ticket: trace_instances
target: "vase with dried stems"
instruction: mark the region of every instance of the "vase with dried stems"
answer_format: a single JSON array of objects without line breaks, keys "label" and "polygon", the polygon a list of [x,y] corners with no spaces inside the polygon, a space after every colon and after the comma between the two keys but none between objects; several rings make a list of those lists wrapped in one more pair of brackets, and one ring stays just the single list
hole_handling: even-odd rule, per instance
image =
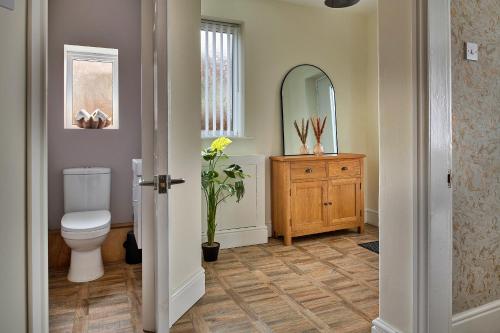
[{"label": "vase with dried stems", "polygon": [[324,154],[324,149],[321,143],[321,137],[324,131],[326,123],[327,117],[326,115],[325,117],[322,121],[320,117],[313,117],[311,118],[311,122],[316,140],[316,143],[312,152],[316,155],[320,155]]},{"label": "vase with dried stems", "polygon": [[309,125],[309,121],[308,119],[305,123],[305,119],[302,118],[301,122],[301,126],[300,129],[296,121],[294,121],[294,125],[298,135],[301,142],[301,145],[299,149],[300,154],[309,154],[309,149],[306,142],[307,140]]}]

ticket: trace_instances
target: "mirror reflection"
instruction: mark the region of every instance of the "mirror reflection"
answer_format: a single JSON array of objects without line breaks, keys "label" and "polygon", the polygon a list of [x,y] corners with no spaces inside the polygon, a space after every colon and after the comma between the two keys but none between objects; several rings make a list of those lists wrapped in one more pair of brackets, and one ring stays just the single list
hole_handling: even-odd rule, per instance
[{"label": "mirror reflection", "polygon": [[325,72],[313,65],[299,65],[290,70],[283,81],[281,95],[282,99],[283,141],[284,155],[314,154],[329,154],[338,153],[336,124],[335,93],[332,82]]}]

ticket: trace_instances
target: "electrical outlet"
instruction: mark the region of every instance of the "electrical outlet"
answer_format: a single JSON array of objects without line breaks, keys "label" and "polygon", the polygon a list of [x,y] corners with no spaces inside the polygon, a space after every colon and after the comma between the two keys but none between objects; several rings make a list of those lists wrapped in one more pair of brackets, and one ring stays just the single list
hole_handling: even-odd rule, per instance
[{"label": "electrical outlet", "polygon": [[474,61],[478,61],[478,44],[476,43],[467,42],[465,45],[466,55],[466,59],[469,60]]}]

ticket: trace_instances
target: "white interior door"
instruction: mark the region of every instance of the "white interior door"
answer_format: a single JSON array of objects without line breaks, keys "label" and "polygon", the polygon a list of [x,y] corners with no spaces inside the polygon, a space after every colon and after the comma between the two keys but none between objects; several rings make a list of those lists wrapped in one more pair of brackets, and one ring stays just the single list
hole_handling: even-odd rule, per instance
[{"label": "white interior door", "polygon": [[[154,173],[154,130],[155,126],[154,109],[154,36],[153,32],[154,24],[154,0],[142,0],[141,5],[141,111],[142,173],[143,179],[153,179]],[[155,248],[154,219],[155,215],[154,196],[154,191],[153,187],[141,187],[141,213],[142,257],[142,325],[144,331],[152,332],[156,329],[155,300]]]},{"label": "white interior door", "polygon": [[168,159],[168,124],[167,53],[167,27],[166,20],[167,0],[147,0],[142,2],[142,61],[142,147],[143,173],[141,182],[142,188],[142,206],[143,266],[143,327],[144,331],[168,332],[169,328],[169,239],[168,216],[168,190],[170,186],[170,179],[167,175]]}]

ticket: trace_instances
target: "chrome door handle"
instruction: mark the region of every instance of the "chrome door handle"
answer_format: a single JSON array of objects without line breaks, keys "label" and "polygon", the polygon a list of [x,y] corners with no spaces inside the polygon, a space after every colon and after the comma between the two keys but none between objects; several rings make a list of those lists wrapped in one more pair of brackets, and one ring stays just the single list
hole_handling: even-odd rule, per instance
[{"label": "chrome door handle", "polygon": [[156,184],[157,183],[153,180],[145,180],[141,177],[143,176],[138,176],[139,180],[138,185],[141,186],[155,186]]},{"label": "chrome door handle", "polygon": [[159,193],[161,194],[166,193],[167,189],[170,189],[172,185],[182,184],[186,182],[185,180],[181,178],[177,179],[172,179],[170,175],[160,175],[158,176],[154,176],[154,178],[152,181],[144,180],[141,175],[137,178],[139,178],[139,183],[138,181],[139,186],[153,186],[155,191],[159,188]]},{"label": "chrome door handle", "polygon": [[186,182],[185,179],[181,178],[175,179],[171,178],[171,177],[169,174],[167,177],[168,189],[170,189],[172,185],[184,184]]}]

